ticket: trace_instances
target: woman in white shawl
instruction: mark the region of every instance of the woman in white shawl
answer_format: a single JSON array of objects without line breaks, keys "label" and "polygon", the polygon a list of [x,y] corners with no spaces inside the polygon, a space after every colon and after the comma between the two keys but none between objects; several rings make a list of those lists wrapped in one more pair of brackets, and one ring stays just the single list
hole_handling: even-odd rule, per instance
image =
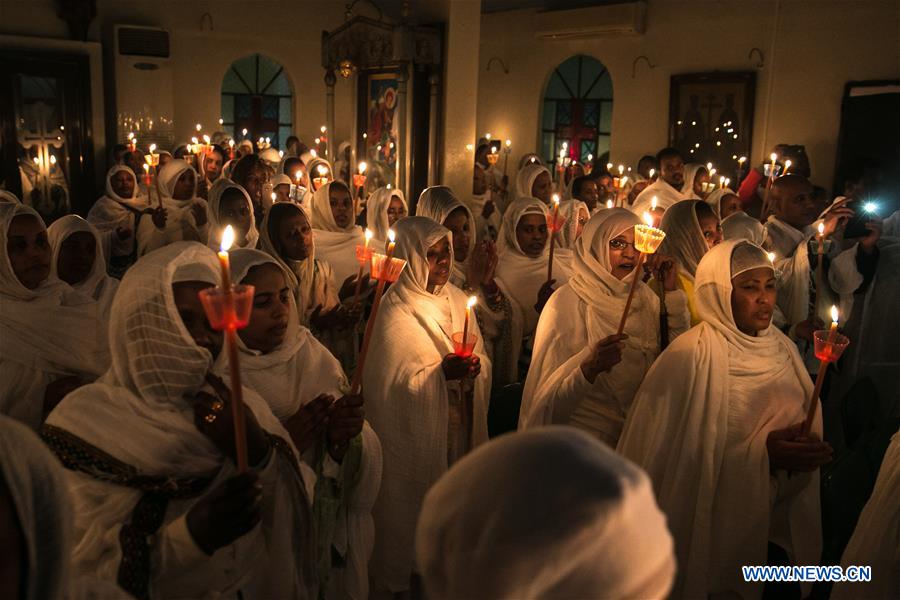
[{"label": "woman in white shawl", "polygon": [[106,194],[95,202],[88,213],[87,219],[103,236],[103,248],[109,264],[110,273],[120,278],[131,264],[137,259],[137,232],[141,221],[150,219],[149,214],[155,209],[149,205],[147,197],[141,194],[136,175],[126,165],[114,165],[106,174]]},{"label": "woman in white shawl", "polygon": [[371,570],[375,593],[401,593],[409,590],[414,558],[414,536],[416,519],[427,489],[459,458],[487,439],[487,414],[491,380],[491,368],[475,318],[469,322],[469,332],[477,337],[473,355],[466,358],[455,355],[451,335],[463,331],[466,296],[449,282],[453,259],[450,231],[428,218],[414,216],[398,221],[396,256],[407,261],[406,268],[384,297],[373,331],[362,382],[368,417],[384,448],[384,469],[381,491],[375,506],[376,539]]},{"label": "woman in white shawl", "polygon": [[422,573],[425,596],[433,600],[472,598],[666,598],[676,571],[673,543],[663,515],[656,504],[650,479],[638,468],[583,432],[566,427],[555,426],[501,437],[479,447],[451,468],[429,491],[420,516],[416,536],[417,562]]},{"label": "woman in white shawl", "polygon": [[562,201],[559,210],[560,219],[565,219],[565,222],[558,234],[557,248],[570,251],[574,249],[576,241],[581,235],[584,227],[590,218],[590,212],[586,204],[580,200],[574,199]]},{"label": "woman in white shawl", "polygon": [[98,310],[100,304],[51,275],[52,253],[43,221],[35,210],[23,204],[0,203],[0,331],[0,413],[13,417],[36,429],[42,422],[44,414],[68,392],[103,373],[110,366],[106,332],[107,315]]},{"label": "woman in white shawl", "polygon": [[740,198],[737,193],[730,189],[721,187],[708,194],[704,200],[709,204],[720,220],[723,220],[732,214],[743,210]]},{"label": "woman in white shawl", "polygon": [[498,243],[498,265],[496,270],[497,282],[504,294],[516,303],[523,318],[523,337],[528,338],[534,334],[540,313],[553,291],[568,280],[571,266],[564,256],[554,256],[553,281],[547,281],[549,252],[548,245],[547,208],[541,200],[520,198],[512,203],[504,215]]},{"label": "woman in white shawl", "polygon": [[134,597],[197,597],[215,594],[227,596],[297,598],[316,597],[316,585],[311,562],[312,548],[307,487],[315,477],[302,462],[288,435],[264,401],[250,389],[244,388],[249,473],[237,474],[229,389],[210,373],[223,336],[209,327],[197,294],[205,287],[218,284],[218,261],[209,247],[187,242],[172,244],[140,260],[125,277],[112,307],[110,340],[114,348],[112,366],[102,379],[67,396],[48,418],[41,435],[67,468],[68,488],[74,500],[75,546],[71,561],[75,574],[89,573],[102,580],[114,582]]},{"label": "woman in white shawl", "polygon": [[382,187],[371,194],[366,203],[366,218],[367,226],[373,233],[373,238],[370,243],[380,250],[388,240],[388,229],[392,228],[397,221],[408,214],[408,205],[401,190]]},{"label": "woman in white shawl", "polygon": [[89,222],[76,215],[66,215],[53,223],[47,230],[48,238],[52,251],[51,266],[51,277],[57,278],[67,283],[76,290],[96,300],[99,304],[99,315],[107,315],[120,281],[107,275],[102,243],[99,233]]},{"label": "woman in white shawl", "polygon": [[220,178],[213,183],[208,193],[208,211],[209,221],[208,246],[217,251],[221,248],[221,237],[226,227],[231,224],[235,233],[235,248],[256,248],[259,237],[252,201],[249,195],[243,187],[225,178]]},{"label": "woman in white shawl", "polygon": [[845,571],[851,566],[865,565],[872,567],[872,580],[864,582],[836,582],[830,597],[835,600],[851,600],[864,597],[869,599],[892,600],[900,597],[900,432],[893,435],[889,446],[884,456],[873,491],[860,516],[853,534],[844,552],[841,563]]},{"label": "woman in white shawl", "polygon": [[418,200],[416,208],[417,216],[428,217],[451,231],[454,256],[450,282],[470,296],[478,296],[474,311],[484,338],[485,347],[492,364],[492,381],[495,390],[518,381],[518,361],[522,335],[522,316],[517,305],[505,296],[494,279],[498,258],[495,244],[490,239],[477,244],[475,238],[475,221],[470,210],[457,198],[448,186],[432,186],[423,191]]},{"label": "woman in white shawl", "polygon": [[704,190],[704,184],[709,182],[709,172],[704,165],[696,163],[687,163],[684,167],[684,185],[682,189],[682,195],[684,199],[705,199],[709,193]]},{"label": "woman in white shawl", "polygon": [[315,157],[305,163],[307,176],[309,180],[309,190],[312,194],[320,189],[316,184],[314,179],[319,178],[325,178],[327,184],[335,181],[331,164],[325,158]]},{"label": "woman in white shawl", "polygon": [[830,459],[830,446],[818,440],[823,428],[819,411],[809,438],[799,437],[812,386],[794,344],[771,324],[776,295],[775,272],[764,250],[745,241],[726,241],[707,252],[699,266],[695,278],[697,307],[703,322],[675,340],[652,366],[636,396],[618,447],[619,452],[647,470],[675,541],[679,570],[673,598],[694,598],[720,595],[759,598],[763,584],[743,581],[741,565],[765,565],[773,545],[786,552],[792,565],[816,565],[821,549],[818,468]]},{"label": "woman in white shawl", "polygon": [[[634,227],[640,220],[627,209],[608,209],[592,217],[576,244],[572,278],[551,297],[539,322],[531,364],[525,384],[519,422],[520,430],[550,424],[569,424],[584,430],[612,447],[616,444],[633,398],[645,374],[659,353],[659,301],[647,285],[638,282],[623,336],[616,335],[617,327],[623,313],[633,277],[642,276],[635,269],[638,254],[634,248]],[[676,268],[670,268],[666,275],[669,304],[669,328],[673,338],[688,329],[685,295],[675,289]],[[655,266],[667,260],[658,254],[653,257]]]},{"label": "woman in white shawl", "polygon": [[150,219],[142,219],[138,228],[138,255],[142,256],[151,251],[177,241],[199,241],[204,244],[208,239],[208,218],[206,201],[196,196],[197,182],[197,173],[188,163],[180,159],[173,159],[160,169],[157,178],[157,189],[163,210],[154,212]]},{"label": "woman in white shawl", "polygon": [[336,175],[336,180],[342,181],[349,186],[351,183],[351,169],[350,165],[351,155],[351,145],[349,141],[342,141],[338,147],[334,163],[334,171]]},{"label": "woman in white shawl", "polygon": [[[249,326],[240,331],[241,368],[246,385],[261,395],[290,434],[304,461],[316,471],[317,481],[314,509],[318,547],[319,583],[328,598],[353,598],[363,600],[368,597],[368,562],[374,542],[374,524],[371,513],[379,489],[382,464],[380,444],[372,429],[363,421],[362,396],[346,397],[349,385],[338,361],[299,321],[295,303],[287,283],[287,274],[281,265],[266,253],[256,250],[242,249],[230,253],[234,281],[255,286],[254,304]],[[227,362],[221,355],[216,367],[224,375],[227,371]],[[334,552],[341,558],[333,562]]]},{"label": "woman in white shawl", "polygon": [[359,266],[356,256],[356,246],[364,243],[363,229],[356,225],[352,197],[349,188],[341,182],[329,182],[321,187],[313,194],[311,204],[311,224],[315,234],[317,255],[321,259],[329,263],[334,271],[335,281],[342,286],[355,279]]},{"label": "woman in white shawl", "polygon": [[549,206],[551,202],[551,198],[553,189],[552,178],[548,169],[541,164],[537,163],[528,163],[517,173],[516,182],[516,198],[536,198],[542,201],[545,205]]},{"label": "woman in white shawl", "polygon": [[[678,265],[677,285],[686,295],[692,326],[700,322],[696,309],[694,295],[694,281],[698,264],[707,251],[722,241],[723,235],[719,220],[708,205],[700,200],[685,200],[670,207],[663,216],[659,227],[667,234],[658,251],[672,257]],[[654,280],[649,285],[656,293],[660,294],[658,281]]]},{"label": "woman in white shawl", "polygon": [[723,238],[726,240],[737,240],[744,239],[761,246],[765,242],[766,236],[766,228],[758,219],[753,217],[742,211],[737,211],[722,219],[721,224],[723,232]]}]

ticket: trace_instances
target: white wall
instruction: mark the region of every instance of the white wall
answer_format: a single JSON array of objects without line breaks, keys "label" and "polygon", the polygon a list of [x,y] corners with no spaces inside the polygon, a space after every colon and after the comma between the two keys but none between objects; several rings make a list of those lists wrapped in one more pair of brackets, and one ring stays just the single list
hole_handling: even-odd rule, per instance
[{"label": "white wall", "polygon": [[[223,75],[234,60],[256,52],[270,56],[283,65],[294,87],[294,130],[309,144],[319,133],[319,127],[325,123],[325,95],[324,72],[321,66],[321,31],[334,29],[344,21],[344,2],[313,2],[305,0],[227,0],[186,2],[167,0],[97,0],[97,14],[88,33],[91,41],[107,41],[112,24],[124,24],[162,27],[171,31],[170,43],[176,95],[174,112],[176,138],[188,140],[195,123],[202,123],[205,130],[213,129],[220,115],[220,89]],[[68,39],[68,31],[64,22],[56,17],[57,8],[54,0],[0,0],[0,33]],[[351,130],[350,82],[338,78],[336,89],[336,124],[338,141],[348,138]],[[201,31],[201,17],[206,11],[212,15],[214,30]],[[101,146],[104,140],[94,140]]]},{"label": "white wall", "polygon": [[[754,69],[757,59],[747,59],[751,47],[762,48],[766,65],[758,71],[753,138],[753,162],[759,162],[771,146],[780,142],[805,144],[810,155],[814,180],[829,188],[833,172],[844,83],[851,80],[900,78],[900,3],[896,0],[682,0],[649,0],[646,34],[638,36],[583,39],[564,41],[540,41],[533,36],[543,16],[531,10],[489,14],[482,17],[477,127],[480,136],[489,131],[496,137],[513,139],[512,160],[538,147],[540,104],[544,87],[554,68],[571,55],[582,53],[597,58],[611,71],[614,100],[611,146],[611,161],[634,164],[642,154],[653,153],[667,144],[670,75],[681,73]],[[494,56],[504,59],[511,71],[505,76],[495,63],[487,73],[487,61]],[[642,60],[633,79],[632,60],[646,54],[657,67],[650,70]]]}]

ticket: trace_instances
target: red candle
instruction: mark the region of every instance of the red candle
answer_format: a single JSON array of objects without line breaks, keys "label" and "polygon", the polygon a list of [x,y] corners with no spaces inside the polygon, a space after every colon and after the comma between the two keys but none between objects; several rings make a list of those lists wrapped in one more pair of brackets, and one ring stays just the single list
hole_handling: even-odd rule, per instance
[{"label": "red candle", "polygon": [[553,194],[552,198],[554,204],[554,208],[550,230],[550,244],[548,262],[548,275],[547,279],[548,281],[552,280],[553,261],[555,245],[555,234],[557,227],[558,214],[560,202],[560,198],[558,194]]},{"label": "red candle", "polygon": [[476,304],[477,300],[477,296],[470,296],[467,302],[465,316],[462,341],[462,346],[465,352],[468,343],[467,341],[470,318],[472,307]]},{"label": "red candle", "polygon": [[224,293],[226,305],[226,313],[225,342],[229,365],[236,452],[239,472],[247,472],[248,466],[246,436],[246,430],[239,363],[239,356],[237,340],[237,324],[230,272],[230,264],[228,250],[234,242],[234,230],[230,224],[222,234],[222,241],[218,257],[221,269],[221,286]]}]

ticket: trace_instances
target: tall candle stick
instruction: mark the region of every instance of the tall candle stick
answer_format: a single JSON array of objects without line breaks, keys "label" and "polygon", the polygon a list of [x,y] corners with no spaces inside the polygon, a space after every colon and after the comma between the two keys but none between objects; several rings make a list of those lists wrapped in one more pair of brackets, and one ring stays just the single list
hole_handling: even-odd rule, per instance
[{"label": "tall candle stick", "polygon": [[823,283],[824,242],[825,241],[824,226],[824,221],[820,221],[817,227],[817,253],[816,276],[816,284],[815,297],[813,309],[813,317],[817,316]]},{"label": "tall candle stick", "polygon": [[239,362],[239,356],[237,340],[237,319],[235,310],[233,290],[230,273],[230,264],[228,251],[233,243],[235,235],[233,228],[229,224],[222,235],[222,240],[218,257],[221,269],[222,288],[225,296],[226,312],[225,342],[229,365],[236,453],[239,472],[246,472],[248,468],[246,433]]},{"label": "tall candle stick", "polygon": [[774,181],[777,156],[776,152],[770,155],[771,162],[769,176],[767,180],[763,202],[762,210],[760,214],[760,220],[764,223],[768,217],[769,207],[769,201],[771,190]]},{"label": "tall candle stick", "polygon": [[[351,395],[357,395],[361,387],[361,380],[369,345],[374,325],[387,279],[387,275],[383,273],[378,282],[375,293],[371,310],[364,334],[363,342],[359,355],[356,368],[351,386]],[[390,270],[393,254],[395,247],[395,239],[396,235],[393,229],[388,229],[388,236],[389,239],[386,251],[386,259],[384,262],[384,267],[385,271]]]},{"label": "tall candle stick", "polygon": [[553,194],[552,199],[554,206],[552,221],[550,229],[550,243],[548,263],[548,271],[547,282],[552,280],[553,263],[555,244],[555,234],[560,202],[560,198],[558,194]]},{"label": "tall candle stick", "polygon": [[831,308],[831,315],[832,321],[823,353],[820,357],[820,364],[810,401],[806,418],[801,429],[801,435],[805,437],[809,434],[814,420],[825,375],[830,362],[837,360],[838,356],[834,349],[834,344],[837,333],[838,321],[838,309],[834,304]]},{"label": "tall candle stick", "polygon": [[364,268],[369,261],[370,263],[370,255],[368,250],[369,244],[374,235],[374,234],[371,230],[367,228],[364,233],[364,242],[362,254],[362,258],[360,261],[360,266],[358,271],[357,280],[354,297],[354,305],[358,304],[364,272]]},{"label": "tall candle stick", "polygon": [[477,296],[470,296],[467,302],[465,315],[463,332],[462,341],[462,347],[465,349],[467,345],[469,324],[472,307],[476,304],[477,300]]},{"label": "tall candle stick", "polygon": [[661,230],[653,227],[653,219],[649,212],[644,212],[643,219],[645,224],[635,225],[634,230],[635,238],[634,247],[639,252],[638,259],[633,271],[633,277],[623,313],[617,330],[617,334],[623,333],[638,280],[641,279],[641,269],[646,254],[654,253],[665,237],[665,233]]},{"label": "tall candle stick", "polygon": [[503,175],[507,177],[507,173],[508,165],[509,155],[511,151],[511,140],[506,138],[505,142],[504,155],[505,153],[504,160]]}]

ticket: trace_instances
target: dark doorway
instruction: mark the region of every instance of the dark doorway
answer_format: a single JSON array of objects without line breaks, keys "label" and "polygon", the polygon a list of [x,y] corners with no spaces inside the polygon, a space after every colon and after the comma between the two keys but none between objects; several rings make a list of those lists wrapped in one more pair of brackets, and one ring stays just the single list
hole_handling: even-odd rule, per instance
[{"label": "dark doorway", "polygon": [[40,213],[48,224],[60,216],[72,212],[85,215],[95,199],[93,145],[91,125],[90,68],[87,56],[81,55],[0,49],[0,187],[14,193]]}]

